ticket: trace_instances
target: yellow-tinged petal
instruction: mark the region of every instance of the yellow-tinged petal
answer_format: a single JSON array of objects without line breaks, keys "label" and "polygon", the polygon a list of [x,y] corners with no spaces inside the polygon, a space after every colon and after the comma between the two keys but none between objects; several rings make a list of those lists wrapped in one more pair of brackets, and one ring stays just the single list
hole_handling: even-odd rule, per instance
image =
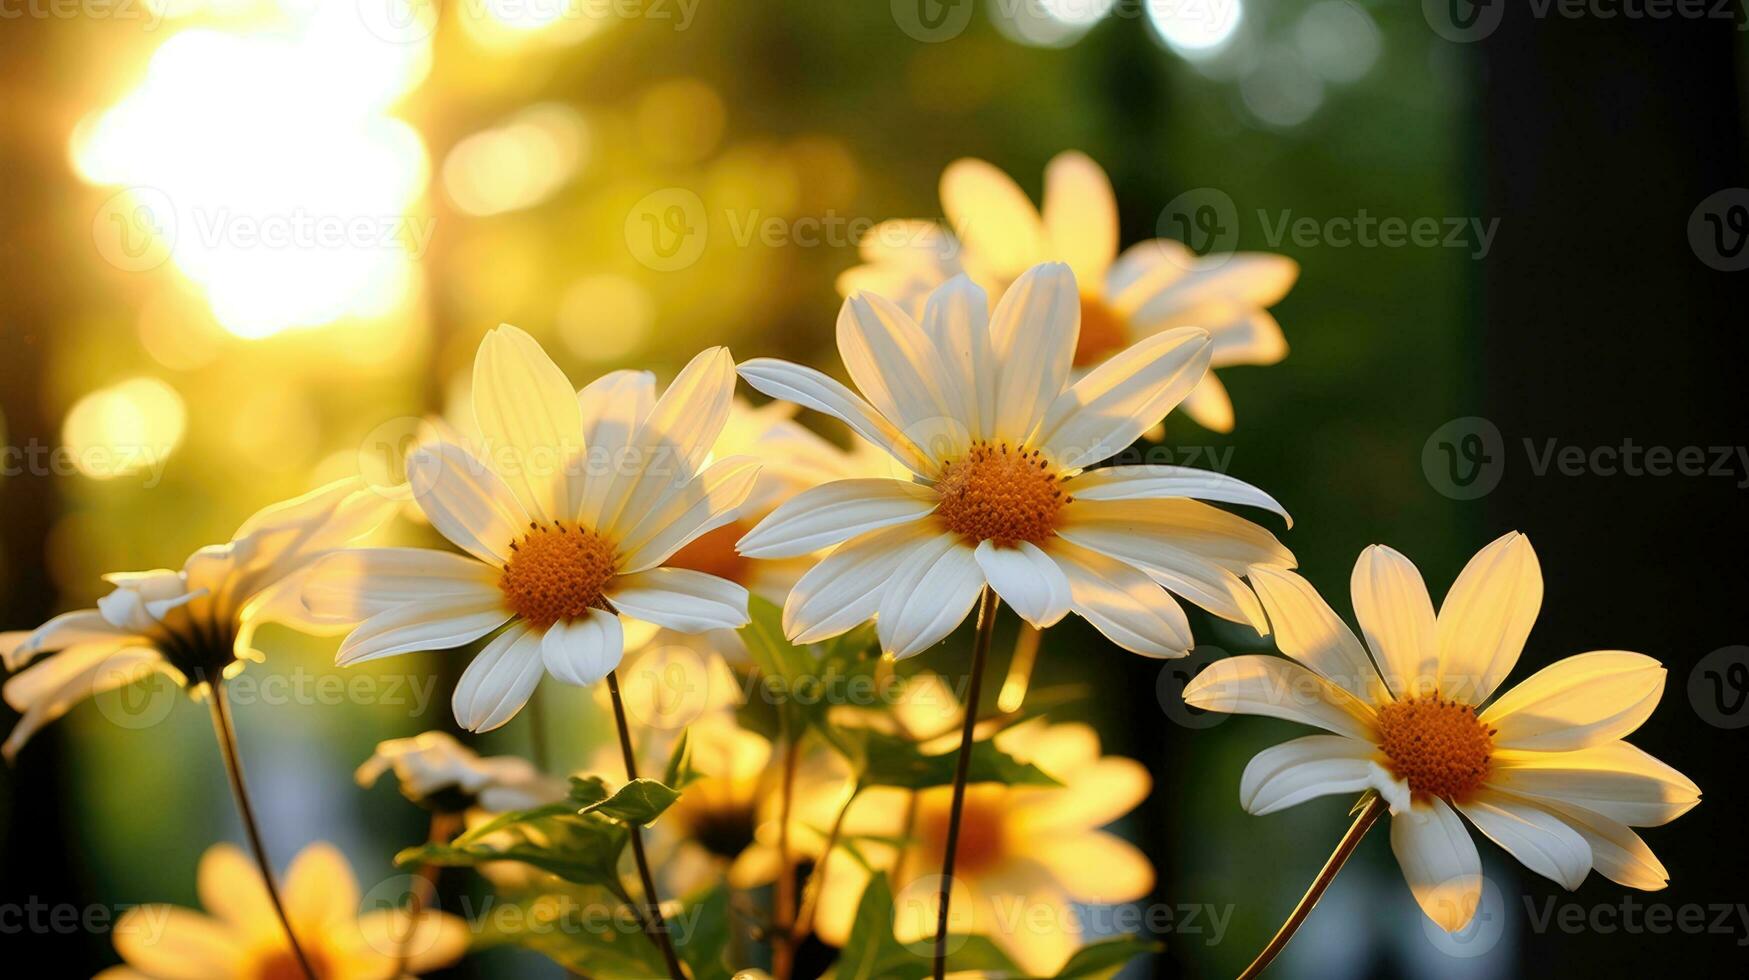
[{"label": "yellow-tinged petal", "polygon": [[1189,682],[1183,694],[1187,703],[1204,710],[1271,716],[1312,725],[1355,739],[1373,741],[1377,715],[1373,707],[1300,665],[1282,658],[1260,655],[1249,655],[1216,660]]},{"label": "yellow-tinged petal", "polygon": [[1543,595],[1543,581],[1538,560],[1527,536],[1510,531],[1473,556],[1450,589],[1438,614],[1437,628],[1440,650],[1441,695],[1473,704],[1484,704],[1516,664],[1539,611]]},{"label": "yellow-tinged petal", "polygon": [[1542,669],[1505,693],[1482,713],[1479,720],[1495,729],[1494,743],[1498,748],[1546,751],[1569,751],[1620,739],[1638,728],[1650,716],[1662,695],[1667,672],[1657,661],[1642,654],[1620,651],[1598,651],[1570,657]]},{"label": "yellow-tinged petal", "polygon": [[999,278],[1012,279],[1033,264],[1048,258],[1048,248],[1042,220],[1032,202],[1008,175],[985,161],[967,158],[952,162],[942,174],[940,192],[945,214],[953,231],[975,257],[979,265]]},{"label": "yellow-tinged petal", "polygon": [[1474,916],[1481,900],[1482,880],[1480,858],[1470,834],[1457,815],[1442,799],[1417,800],[1411,810],[1391,816],[1391,844],[1410,889],[1424,913],[1446,932],[1460,932]]},{"label": "yellow-tinged petal", "polygon": [[1054,157],[1046,167],[1043,218],[1049,237],[1052,256],[1068,263],[1074,271],[1083,291],[1096,294],[1102,289],[1104,276],[1116,256],[1119,236],[1117,204],[1109,178],[1091,157],[1077,151],[1068,151]]},{"label": "yellow-tinged petal", "polygon": [[571,519],[574,515],[566,511],[566,471],[574,456],[583,451],[582,415],[575,388],[534,338],[516,327],[504,325],[486,334],[475,357],[472,391],[475,419],[484,438],[486,459],[533,518],[546,521]]},{"label": "yellow-tinged petal", "polygon": [[1372,545],[1362,552],[1351,577],[1351,590],[1356,616],[1386,684],[1399,699],[1432,696],[1438,689],[1439,651],[1433,606],[1420,573],[1409,559],[1388,546]]}]

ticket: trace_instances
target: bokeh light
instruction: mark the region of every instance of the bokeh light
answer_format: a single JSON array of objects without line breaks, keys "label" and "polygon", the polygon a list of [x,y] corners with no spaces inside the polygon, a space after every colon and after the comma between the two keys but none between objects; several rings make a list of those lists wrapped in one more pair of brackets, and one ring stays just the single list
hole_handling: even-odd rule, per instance
[{"label": "bokeh light", "polygon": [[489,215],[531,207],[549,198],[585,164],[589,151],[588,130],[579,112],[559,103],[542,103],[525,109],[503,125],[476,133],[460,140],[443,161],[442,175],[444,190],[459,210],[472,215]]},{"label": "bokeh light", "polygon": [[96,479],[109,479],[160,467],[183,438],[187,414],[181,396],[165,382],[144,376],[93,392],[76,402],[66,416],[61,435],[71,463],[83,474]]},{"label": "bokeh light", "polygon": [[1244,0],[1147,0],[1145,7],[1149,22],[1162,40],[1170,47],[1182,55],[1193,58],[1205,57],[1218,51],[1229,41],[1242,23],[1244,15]]}]

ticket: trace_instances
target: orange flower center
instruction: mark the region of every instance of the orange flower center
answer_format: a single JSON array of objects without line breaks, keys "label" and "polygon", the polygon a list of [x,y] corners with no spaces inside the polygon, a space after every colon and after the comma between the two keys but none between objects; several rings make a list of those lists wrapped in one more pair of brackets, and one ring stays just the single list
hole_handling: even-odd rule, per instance
[{"label": "orange flower center", "polygon": [[[256,966],[254,980],[305,980],[306,975],[294,953],[289,949],[275,949],[263,953]],[[308,940],[304,940],[305,953],[318,980],[323,980],[331,975],[331,968],[321,949],[308,946]]]},{"label": "orange flower center", "polygon": [[557,522],[549,525],[530,524],[530,531],[511,545],[512,555],[498,582],[512,611],[535,627],[544,629],[560,621],[581,617],[596,609],[607,609],[604,589],[617,572],[617,557],[613,545],[593,532],[573,524]]},{"label": "orange flower center", "polygon": [[[1011,802],[1002,786],[986,785],[969,786],[966,791],[955,860],[955,872],[974,875],[994,870],[1003,864],[1009,852],[1007,837],[1007,816]],[[933,870],[939,868],[944,857],[951,810],[951,794],[945,790],[924,793],[919,797],[916,828],[927,859],[924,867]]]},{"label": "orange flower center", "polygon": [[1434,698],[1415,698],[1392,703],[1381,708],[1378,715],[1379,741],[1394,774],[1407,782],[1412,792],[1451,800],[1464,800],[1482,785],[1489,773],[1493,731],[1479,721],[1473,706]]},{"label": "orange flower center", "polygon": [[751,529],[743,521],[735,521],[697,537],[674,553],[665,564],[672,567],[694,570],[729,580],[745,586],[750,575],[753,560],[743,556],[736,550],[735,543]]},{"label": "orange flower center", "polygon": [[1092,367],[1129,345],[1128,329],[1124,319],[1097,296],[1082,295],[1081,300],[1081,325],[1073,362],[1075,367]]},{"label": "orange flower center", "polygon": [[1037,450],[1021,452],[1004,445],[979,444],[974,445],[966,456],[946,464],[935,487],[941,499],[936,513],[950,530],[977,541],[990,540],[1000,546],[1011,546],[1020,541],[1039,543],[1053,535],[1062,506],[1070,500],[1061,489],[1059,477]]}]

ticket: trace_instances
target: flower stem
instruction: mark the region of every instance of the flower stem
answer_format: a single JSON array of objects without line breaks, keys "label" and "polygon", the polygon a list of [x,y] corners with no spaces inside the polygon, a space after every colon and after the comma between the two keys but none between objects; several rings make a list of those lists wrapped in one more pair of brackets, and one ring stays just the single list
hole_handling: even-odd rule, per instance
[{"label": "flower stem", "polygon": [[982,677],[993,635],[999,597],[986,585],[980,600],[970,677],[964,705],[964,720],[953,785],[949,820],[947,828],[939,900],[938,922],[934,948],[934,980],[943,980],[946,974],[947,938],[952,883],[981,689]]},{"label": "flower stem", "polygon": [[1260,975],[1282,951],[1309,915],[1313,908],[1356,848],[1361,839],[1385,811],[1387,806],[1383,799],[1375,795],[1365,803],[1357,817],[1296,907],[1269,943],[1239,977],[1239,980],[1250,980]]},{"label": "flower stem", "polygon": [[779,875],[775,883],[773,937],[773,974],[776,980],[787,980],[792,975],[795,950],[794,924],[799,911],[796,906],[795,872],[789,831],[794,797],[794,787],[799,751],[795,732],[790,731],[786,714],[780,713],[780,726],[782,730],[783,752],[778,839],[779,861]]},{"label": "flower stem", "polygon": [[1022,622],[1007,674],[998,696],[997,707],[1004,714],[1012,714],[1019,711],[1023,705],[1029,689],[1042,638],[1042,630]]},{"label": "flower stem", "polygon": [[[408,902],[408,919],[406,931],[398,940],[396,976],[404,975],[413,950],[410,945],[418,931],[418,924],[427,906],[435,897],[441,867],[428,861],[419,867],[415,884]],[[434,810],[431,815],[428,836],[428,844],[441,845],[449,843],[461,828],[463,817],[458,813]]]},{"label": "flower stem", "polygon": [[861,791],[860,782],[851,792],[838,811],[830,828],[819,862],[815,864],[803,887],[800,910],[792,933],[792,942],[798,944],[810,934],[818,904],[826,881],[828,864],[840,838],[848,811]]},{"label": "flower stem", "polygon": [[[667,924],[660,910],[660,904],[644,846],[641,827],[634,823],[628,825],[630,841],[642,885],[647,917],[645,925],[651,939],[661,951],[672,980],[686,980],[670,938]],[[638,777],[635,757],[616,671],[610,671],[606,678],[614,713],[627,779],[634,780]]]},{"label": "flower stem", "polygon": [[235,803],[267,892],[291,950],[307,980],[317,980],[317,976],[289,921],[260,832],[254,809],[245,784],[243,768],[222,677],[216,677],[208,685],[215,733],[225,765]]}]

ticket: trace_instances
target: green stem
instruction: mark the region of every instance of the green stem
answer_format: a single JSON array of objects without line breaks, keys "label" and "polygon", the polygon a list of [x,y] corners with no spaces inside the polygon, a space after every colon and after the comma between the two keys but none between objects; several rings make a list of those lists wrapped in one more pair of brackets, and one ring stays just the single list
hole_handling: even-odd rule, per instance
[{"label": "green stem", "polygon": [[1361,839],[1388,807],[1383,799],[1374,795],[1365,805],[1299,903],[1269,943],[1239,977],[1239,980],[1251,980],[1261,974],[1285,948],[1358,845]]},{"label": "green stem", "polygon": [[[646,931],[662,953],[672,980],[686,980],[671,940],[666,922],[661,912],[659,900],[644,845],[641,827],[634,823],[627,825],[646,906]],[[616,671],[610,671],[606,678],[616,722],[625,770],[628,781],[638,779],[636,761]]]},{"label": "green stem", "polygon": [[964,707],[964,720],[954,779],[941,878],[937,932],[934,947],[934,980],[944,980],[946,973],[947,935],[954,868],[980,698],[982,678],[992,639],[999,600],[994,590],[985,586],[980,601],[970,677]]},{"label": "green stem", "polygon": [[243,767],[222,677],[216,677],[208,685],[215,733],[225,765],[235,803],[268,895],[294,957],[308,980],[317,980],[317,976],[289,921],[262,838],[244,778]]}]

